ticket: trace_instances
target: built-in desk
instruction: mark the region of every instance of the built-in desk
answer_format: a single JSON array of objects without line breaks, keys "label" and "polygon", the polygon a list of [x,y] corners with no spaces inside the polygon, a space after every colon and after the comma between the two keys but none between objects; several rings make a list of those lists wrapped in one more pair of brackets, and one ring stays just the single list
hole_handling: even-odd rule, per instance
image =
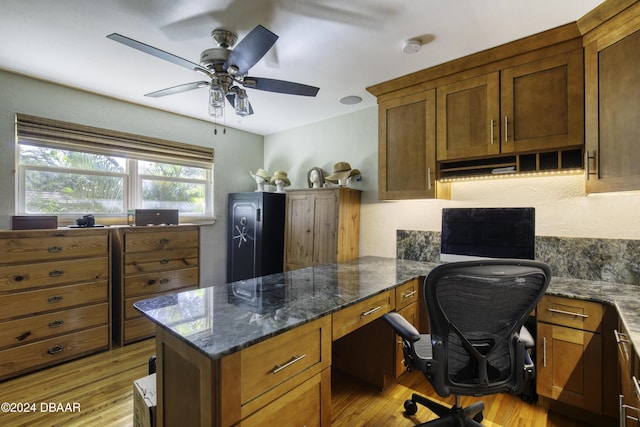
[{"label": "built-in desk", "polygon": [[[355,306],[359,316],[371,321],[396,308],[393,288],[408,281],[427,274],[436,264],[376,257],[364,257],[349,262],[306,268],[230,284],[208,287],[138,302],[135,307],[156,324],[157,342],[158,425],[204,426],[255,425],[308,425],[327,426],[331,424],[330,392],[331,345],[335,334],[343,335],[351,330],[353,323],[343,319]],[[615,304],[630,333],[635,349],[640,343],[640,319],[638,287],[560,278],[552,278],[548,293]]]}]

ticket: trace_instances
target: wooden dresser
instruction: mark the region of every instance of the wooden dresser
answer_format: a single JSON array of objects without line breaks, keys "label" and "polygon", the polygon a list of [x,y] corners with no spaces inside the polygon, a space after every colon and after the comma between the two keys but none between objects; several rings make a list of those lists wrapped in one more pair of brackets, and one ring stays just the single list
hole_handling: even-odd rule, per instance
[{"label": "wooden dresser", "polygon": [[199,225],[178,225],[174,226],[124,227],[114,229],[113,276],[113,341],[122,345],[154,336],[155,332],[154,325],[143,317],[132,305],[137,301],[199,287]]},{"label": "wooden dresser", "polygon": [[0,232],[0,380],[92,353],[110,348],[110,292],[109,281],[111,268],[110,257],[110,234],[108,229],[65,229],[12,231]]}]

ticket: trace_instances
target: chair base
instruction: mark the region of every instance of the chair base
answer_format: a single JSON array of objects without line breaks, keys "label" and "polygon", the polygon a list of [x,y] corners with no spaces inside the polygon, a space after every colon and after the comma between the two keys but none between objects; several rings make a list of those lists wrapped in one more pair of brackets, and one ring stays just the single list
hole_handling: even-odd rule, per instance
[{"label": "chair base", "polygon": [[455,395],[455,403],[453,407],[448,407],[417,394],[413,394],[411,400],[405,401],[404,406],[407,415],[414,415],[417,411],[417,404],[425,406],[441,418],[417,425],[419,427],[424,426],[433,427],[442,426],[465,427],[482,427],[481,422],[483,418],[484,402],[477,402],[465,408],[461,408],[459,396]]}]

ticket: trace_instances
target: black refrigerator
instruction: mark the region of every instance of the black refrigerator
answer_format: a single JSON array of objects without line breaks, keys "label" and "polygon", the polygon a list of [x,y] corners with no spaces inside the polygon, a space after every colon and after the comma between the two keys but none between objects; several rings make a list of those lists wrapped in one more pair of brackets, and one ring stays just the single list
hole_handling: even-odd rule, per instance
[{"label": "black refrigerator", "polygon": [[242,193],[230,193],[228,200],[228,239],[227,262],[227,283],[275,273],[283,272],[284,253],[285,207],[286,195],[282,193],[258,192],[246,192]]}]

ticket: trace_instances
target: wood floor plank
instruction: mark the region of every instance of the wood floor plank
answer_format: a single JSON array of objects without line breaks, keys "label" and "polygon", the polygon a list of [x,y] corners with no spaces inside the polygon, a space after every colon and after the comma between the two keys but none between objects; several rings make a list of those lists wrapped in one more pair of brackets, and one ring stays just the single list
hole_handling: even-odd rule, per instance
[{"label": "wood floor plank", "polygon": [[[110,427],[130,427],[133,422],[133,381],[147,375],[148,358],[155,353],[155,341],[151,339],[101,353],[12,379],[0,383],[0,402],[65,403],[79,403],[81,410],[77,412],[41,412],[39,405],[36,413],[0,413],[0,427],[42,426],[79,427],[91,426]],[[408,427],[437,418],[428,409],[420,407],[417,414],[409,417],[405,415],[403,405],[412,393],[422,394],[450,406],[453,402],[453,397],[445,398],[439,397],[421,373],[413,372],[402,375],[397,381],[382,391],[340,373],[332,374],[332,427]],[[505,394],[482,397],[485,404],[483,425],[487,427],[578,427],[582,424],[557,414],[549,416],[544,408],[523,402],[519,397]],[[464,397],[461,402],[465,406],[480,399],[472,397]]]}]

